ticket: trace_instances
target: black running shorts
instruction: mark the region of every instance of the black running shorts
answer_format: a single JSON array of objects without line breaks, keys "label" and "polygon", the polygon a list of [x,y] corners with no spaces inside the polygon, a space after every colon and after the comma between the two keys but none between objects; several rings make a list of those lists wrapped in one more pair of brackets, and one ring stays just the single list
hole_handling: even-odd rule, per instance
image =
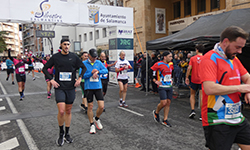
[{"label": "black running shorts", "polygon": [[205,126],[203,127],[206,141],[206,145],[205,146],[212,150],[230,150],[232,146],[233,143],[236,143],[246,145],[250,145],[250,126],[246,118],[245,119],[240,125],[232,126],[223,124],[210,126]]},{"label": "black running shorts", "polygon": [[14,69],[12,67],[11,69],[7,69],[7,75],[12,74],[10,73],[14,73]]},{"label": "black running shorts", "polygon": [[105,94],[107,92],[108,80],[109,79],[101,79],[102,85],[102,89]]},{"label": "black running shorts", "polygon": [[75,99],[75,89],[67,90],[55,89],[55,99],[57,103],[64,102],[62,103],[69,104],[73,104],[73,103]]},{"label": "black running shorts", "polygon": [[198,91],[196,90],[201,90],[201,84],[197,84],[190,82],[190,86],[193,90]]},{"label": "black running shorts", "polygon": [[96,100],[99,101],[99,100],[103,101],[104,100],[102,90],[100,89],[96,89],[94,90],[86,90],[87,100],[88,103],[92,103],[93,101],[93,96],[95,95]]},{"label": "black running shorts", "polygon": [[34,67],[33,66],[29,66],[28,69],[30,71],[34,70]]},{"label": "black running shorts", "polygon": [[128,83],[128,79],[118,79],[118,82],[122,82],[123,84],[124,85]]},{"label": "black running shorts", "polygon": [[16,81],[19,82],[25,82],[26,80],[26,75],[24,74],[16,74]]},{"label": "black running shorts", "polygon": [[86,98],[87,97],[86,94],[86,90],[84,88],[84,82],[81,82],[80,85],[83,97]]},{"label": "black running shorts", "polygon": [[173,91],[172,87],[168,88],[159,88],[158,91],[160,98],[160,100],[164,100],[169,99],[171,100],[172,99]]}]

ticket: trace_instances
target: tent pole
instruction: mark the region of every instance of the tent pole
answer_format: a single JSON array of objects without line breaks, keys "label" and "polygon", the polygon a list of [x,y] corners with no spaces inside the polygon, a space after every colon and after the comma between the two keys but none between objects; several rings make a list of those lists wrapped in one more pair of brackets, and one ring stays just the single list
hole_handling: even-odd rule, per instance
[{"label": "tent pole", "polygon": [[139,36],[138,35],[136,28],[134,23],[133,22],[134,28],[137,36],[137,40],[138,39],[141,50],[142,53],[144,53],[143,49],[142,48],[142,47]]}]

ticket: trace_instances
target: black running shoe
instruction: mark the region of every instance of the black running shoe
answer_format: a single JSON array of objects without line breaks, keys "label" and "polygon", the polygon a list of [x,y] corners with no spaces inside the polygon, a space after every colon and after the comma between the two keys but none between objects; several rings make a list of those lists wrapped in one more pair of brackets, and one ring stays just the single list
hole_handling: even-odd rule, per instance
[{"label": "black running shoe", "polygon": [[84,104],[81,104],[80,107],[83,111],[86,111],[86,108]]},{"label": "black running shoe", "polygon": [[172,125],[167,121],[169,120],[163,120],[162,125],[166,126],[167,127],[172,127]]},{"label": "black running shoe", "polygon": [[73,139],[69,136],[71,135],[67,134],[64,136],[64,141],[65,139],[66,143],[72,143],[73,141]]},{"label": "black running shoe", "polygon": [[154,120],[158,123],[160,122],[160,119],[159,114],[156,114],[154,109],[152,113],[153,113]]},{"label": "black running shoe", "polygon": [[189,118],[193,119],[196,114],[194,110],[192,110],[189,115]]},{"label": "black running shoe", "polygon": [[60,137],[56,140],[56,144],[59,146],[62,146],[64,143],[64,133],[60,133],[59,136]]},{"label": "black running shoe", "polygon": [[12,85],[14,85],[15,84],[13,80]]}]

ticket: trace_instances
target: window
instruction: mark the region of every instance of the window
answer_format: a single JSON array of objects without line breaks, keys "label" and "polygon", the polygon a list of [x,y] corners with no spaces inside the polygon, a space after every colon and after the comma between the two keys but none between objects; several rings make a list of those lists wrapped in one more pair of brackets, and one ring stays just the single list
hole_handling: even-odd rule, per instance
[{"label": "window", "polygon": [[44,39],[45,42],[44,43],[46,47],[46,39]]},{"label": "window", "polygon": [[220,0],[210,0],[211,2],[211,10],[218,8],[219,8],[219,6]]},{"label": "window", "polygon": [[107,37],[107,35],[106,28],[104,28],[102,29],[103,37],[103,38]]},{"label": "window", "polygon": [[82,42],[82,38],[80,34],[79,37],[79,41]]},{"label": "window", "polygon": [[190,15],[191,15],[191,0],[185,0],[184,3],[184,14],[185,16]]},{"label": "window", "polygon": [[93,33],[91,31],[89,37],[91,42],[92,39],[93,41]]},{"label": "window", "polygon": [[87,33],[84,33],[84,41],[87,41]]},{"label": "window", "polygon": [[206,7],[206,0],[197,0],[197,8],[198,12],[202,12],[205,11]]},{"label": "window", "polygon": [[174,11],[174,18],[179,18],[180,16],[180,1],[173,3]]},{"label": "window", "polygon": [[99,40],[99,30],[96,30],[96,36],[95,34],[97,40],[98,38]]}]

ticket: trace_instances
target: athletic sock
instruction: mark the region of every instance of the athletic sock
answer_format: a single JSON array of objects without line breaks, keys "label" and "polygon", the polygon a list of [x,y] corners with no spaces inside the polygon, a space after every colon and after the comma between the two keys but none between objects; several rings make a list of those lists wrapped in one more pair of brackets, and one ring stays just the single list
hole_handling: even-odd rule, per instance
[{"label": "athletic sock", "polygon": [[21,97],[23,94],[23,92],[19,92],[20,94]]},{"label": "athletic sock", "polygon": [[66,127],[65,125],[65,134],[66,136],[69,132],[69,128],[71,127]]},{"label": "athletic sock", "polygon": [[90,126],[94,125],[94,123],[90,123]]},{"label": "athletic sock", "polygon": [[96,122],[99,118],[97,117],[95,117]]},{"label": "athletic sock", "polygon": [[64,128],[63,124],[62,126],[59,126],[60,130],[60,133],[64,133],[63,126]]}]

